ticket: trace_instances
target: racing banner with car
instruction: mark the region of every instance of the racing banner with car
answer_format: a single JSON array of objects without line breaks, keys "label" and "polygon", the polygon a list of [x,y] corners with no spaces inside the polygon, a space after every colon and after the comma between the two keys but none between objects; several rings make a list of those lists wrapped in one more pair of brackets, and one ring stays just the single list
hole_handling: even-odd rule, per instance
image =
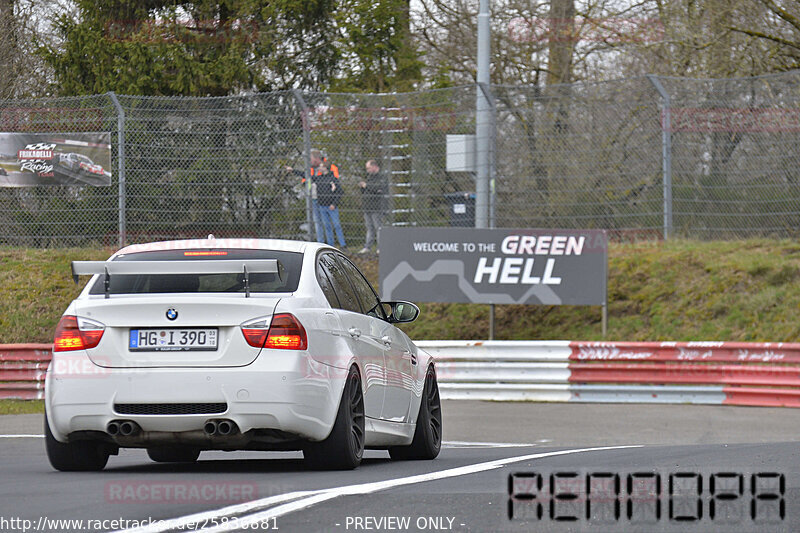
[{"label": "racing banner with car", "polygon": [[501,229],[448,228],[407,228],[383,227],[379,235],[380,261],[379,269],[381,296],[384,300],[398,299],[429,302],[503,304],[582,305],[605,305],[607,296],[607,238],[605,230]]},{"label": "racing banner with car", "polygon": [[111,186],[111,151],[110,132],[94,133],[49,134],[0,132],[0,187],[23,187],[59,185],[94,186]]}]

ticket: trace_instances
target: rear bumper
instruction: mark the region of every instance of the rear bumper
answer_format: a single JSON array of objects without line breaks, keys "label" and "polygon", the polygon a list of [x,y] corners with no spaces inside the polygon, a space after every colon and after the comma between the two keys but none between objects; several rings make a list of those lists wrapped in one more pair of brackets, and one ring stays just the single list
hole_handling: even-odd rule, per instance
[{"label": "rear bumper", "polygon": [[[107,424],[113,420],[131,420],[140,426],[144,435],[158,435],[164,444],[173,435],[175,442],[187,442],[187,437],[200,435],[208,419],[228,419],[235,422],[242,434],[254,429],[278,430],[307,440],[323,440],[333,427],[347,372],[315,361],[305,352],[284,350],[265,351],[252,365],[230,368],[176,368],[108,369],[97,366],[86,358],[81,365],[51,364],[47,374],[45,399],[51,431],[57,440],[65,442],[76,432],[106,432]],[[115,411],[115,404],[225,403],[227,407],[223,413],[163,415],[120,414]],[[76,351],[67,357],[82,357]]]}]

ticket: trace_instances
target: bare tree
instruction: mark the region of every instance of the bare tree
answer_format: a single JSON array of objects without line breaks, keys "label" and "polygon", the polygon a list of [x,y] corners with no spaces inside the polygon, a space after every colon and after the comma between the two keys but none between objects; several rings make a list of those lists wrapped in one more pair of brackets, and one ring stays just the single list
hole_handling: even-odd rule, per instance
[{"label": "bare tree", "polygon": [[0,98],[9,98],[14,96],[19,63],[18,34],[18,26],[14,11],[14,0],[0,0],[0,44],[0,70],[3,74],[0,78]]},{"label": "bare tree", "polygon": [[[439,82],[446,77],[448,82],[458,84],[476,82],[477,26],[478,0],[421,0],[412,4],[411,26],[426,65],[425,78]],[[547,42],[545,32],[538,31],[541,23],[547,20],[548,10],[545,3],[516,0],[504,0],[491,3],[491,31],[492,65],[491,78],[493,83],[526,84],[538,84],[542,74],[546,72]]]},{"label": "bare tree", "polygon": [[800,5],[796,2],[782,2],[778,3],[772,0],[757,0],[752,3],[751,9],[745,10],[743,5],[737,18],[733,20],[730,29],[734,32],[756,40],[759,44],[770,52],[766,58],[771,64],[772,70],[790,70],[800,68]]},{"label": "bare tree", "polygon": [[641,30],[630,38],[604,43],[605,49],[617,51],[613,69],[617,76],[639,76],[647,73],[660,75],[702,78],[715,78],[757,75],[773,71],[777,68],[775,46],[746,33],[745,27],[754,30],[769,18],[768,11],[762,4],[762,0],[681,0],[666,2],[662,0],[645,0],[631,6],[623,15]]},{"label": "bare tree", "polygon": [[573,54],[576,42],[579,37],[575,30],[576,25],[574,0],[551,0],[550,7],[548,61],[548,76],[547,81],[548,85],[564,84],[572,81],[572,72]]},{"label": "bare tree", "polygon": [[52,29],[57,17],[73,10],[74,6],[70,0],[0,0],[0,73],[0,99],[5,98],[47,96],[53,81],[52,71],[37,53],[37,48],[44,43],[54,43],[58,39]]}]

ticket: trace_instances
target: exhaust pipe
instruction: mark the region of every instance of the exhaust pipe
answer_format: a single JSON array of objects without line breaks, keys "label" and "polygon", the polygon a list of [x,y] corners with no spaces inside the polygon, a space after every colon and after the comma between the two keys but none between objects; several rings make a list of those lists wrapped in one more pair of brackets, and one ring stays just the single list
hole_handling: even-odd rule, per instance
[{"label": "exhaust pipe", "polygon": [[119,423],[119,434],[124,437],[131,436],[139,431],[138,425],[131,421],[123,421]]},{"label": "exhaust pipe", "polygon": [[113,437],[126,437],[138,434],[142,430],[135,422],[128,420],[113,420],[107,424],[106,430],[109,435]]},{"label": "exhaust pipe", "polygon": [[225,419],[220,420],[207,420],[203,429],[205,434],[210,437],[215,436],[223,436],[221,437],[232,435],[238,432],[238,427],[233,421]]},{"label": "exhaust pipe", "polygon": [[204,428],[204,433],[208,436],[213,436],[217,433],[218,429],[217,421],[210,420],[205,423]]}]

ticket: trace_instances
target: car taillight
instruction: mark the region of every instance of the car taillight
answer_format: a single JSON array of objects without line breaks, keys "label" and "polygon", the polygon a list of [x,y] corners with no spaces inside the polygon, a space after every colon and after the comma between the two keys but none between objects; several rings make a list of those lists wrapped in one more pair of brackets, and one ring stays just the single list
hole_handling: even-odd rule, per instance
[{"label": "car taillight", "polygon": [[265,318],[256,319],[246,324],[240,326],[247,343],[252,347],[263,348],[269,331],[269,324],[266,320],[270,317],[263,317]]},{"label": "car taillight", "polygon": [[273,315],[268,323],[269,317],[258,318],[240,326],[247,343],[251,346],[259,348],[284,349],[290,349],[303,350],[307,349],[307,338],[305,330],[296,317],[288,313]]},{"label": "car taillight", "polygon": [[66,315],[62,317],[57,326],[54,341],[54,346],[53,350],[57,352],[78,350],[94,348],[98,345],[104,332],[104,325],[98,322],[70,315]]},{"label": "car taillight", "polygon": [[265,348],[288,349],[303,350],[307,349],[307,338],[305,330],[296,317],[288,313],[278,314],[273,316],[266,341],[264,345]]}]

